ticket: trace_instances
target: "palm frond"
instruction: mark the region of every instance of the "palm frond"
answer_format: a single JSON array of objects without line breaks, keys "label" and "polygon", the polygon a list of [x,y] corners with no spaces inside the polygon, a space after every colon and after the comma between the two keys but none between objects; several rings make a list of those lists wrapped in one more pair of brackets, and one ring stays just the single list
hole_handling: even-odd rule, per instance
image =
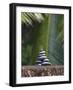
[{"label": "palm frond", "polygon": [[40,13],[32,13],[28,12],[30,13],[24,12],[21,13],[21,18],[22,22],[24,22],[27,26],[28,24],[32,25],[32,21],[36,21],[40,23],[43,19],[44,21],[44,18],[42,14]]}]

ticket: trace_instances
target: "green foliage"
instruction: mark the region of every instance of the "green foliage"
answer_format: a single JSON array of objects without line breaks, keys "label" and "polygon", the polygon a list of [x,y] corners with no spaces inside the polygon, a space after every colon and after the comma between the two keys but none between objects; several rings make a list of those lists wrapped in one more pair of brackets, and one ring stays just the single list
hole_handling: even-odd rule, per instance
[{"label": "green foliage", "polygon": [[30,13],[25,12],[27,13],[22,12],[21,15],[21,21],[27,25],[30,25],[28,24],[32,25],[33,21],[37,21],[40,22],[44,19],[42,15],[43,14],[37,13],[32,13],[28,12]]},{"label": "green foliage", "polygon": [[22,28],[23,26],[22,31],[27,31],[23,33],[22,36],[22,42],[23,40],[22,49],[22,65],[30,65],[28,64],[32,65],[33,64],[34,66],[35,62],[35,61],[38,55],[41,48],[43,48],[46,52],[46,54],[52,64],[62,64],[60,65],[64,64],[64,46],[63,48],[64,44],[64,16],[62,15],[50,14],[34,13],[28,13],[22,12],[21,15],[21,20],[23,24],[22,26]]},{"label": "green foliage", "polygon": [[22,65],[25,65],[23,64],[28,65],[29,65],[31,60],[31,52],[32,48],[29,44],[27,47],[23,47],[22,50]]},{"label": "green foliage", "polygon": [[51,33],[50,37],[49,48],[49,54],[50,62],[53,64],[64,64],[64,50],[63,46],[64,42],[63,43],[64,37],[64,16],[62,15],[52,15],[51,25],[52,25],[50,29],[51,31],[50,35]]}]

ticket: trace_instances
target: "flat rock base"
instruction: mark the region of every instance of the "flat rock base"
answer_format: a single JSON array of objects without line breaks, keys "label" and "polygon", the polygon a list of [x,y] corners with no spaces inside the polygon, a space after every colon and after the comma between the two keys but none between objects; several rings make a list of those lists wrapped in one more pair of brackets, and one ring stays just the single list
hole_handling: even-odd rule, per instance
[{"label": "flat rock base", "polygon": [[64,75],[64,66],[62,65],[54,66],[50,65],[52,66],[22,66],[21,72],[21,76],[24,77],[36,77],[39,76],[37,77],[42,76],[59,76]]}]

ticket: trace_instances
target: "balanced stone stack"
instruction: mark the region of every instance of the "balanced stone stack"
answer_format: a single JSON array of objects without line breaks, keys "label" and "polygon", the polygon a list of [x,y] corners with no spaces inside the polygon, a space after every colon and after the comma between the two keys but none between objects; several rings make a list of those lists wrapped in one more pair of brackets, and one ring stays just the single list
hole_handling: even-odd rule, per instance
[{"label": "balanced stone stack", "polygon": [[46,55],[44,50],[42,49],[41,49],[38,56],[36,61],[36,65],[51,65],[51,62],[50,64],[49,60]]}]

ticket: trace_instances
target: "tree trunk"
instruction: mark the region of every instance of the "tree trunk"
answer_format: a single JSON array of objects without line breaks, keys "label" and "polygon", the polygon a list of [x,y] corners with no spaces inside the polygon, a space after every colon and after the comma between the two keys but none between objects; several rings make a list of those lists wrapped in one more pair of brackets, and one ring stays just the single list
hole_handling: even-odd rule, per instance
[{"label": "tree trunk", "polygon": [[49,26],[50,22],[50,15],[46,16],[45,14],[44,18],[45,17],[41,24],[38,26],[37,30],[34,30],[34,35],[33,39],[34,37],[33,44],[32,57],[32,62],[30,63],[35,64],[35,60],[36,60],[40,50],[43,48],[46,52],[46,56],[48,57],[48,46],[49,42],[48,44],[49,40],[49,36],[50,26],[49,28],[50,24]]}]

